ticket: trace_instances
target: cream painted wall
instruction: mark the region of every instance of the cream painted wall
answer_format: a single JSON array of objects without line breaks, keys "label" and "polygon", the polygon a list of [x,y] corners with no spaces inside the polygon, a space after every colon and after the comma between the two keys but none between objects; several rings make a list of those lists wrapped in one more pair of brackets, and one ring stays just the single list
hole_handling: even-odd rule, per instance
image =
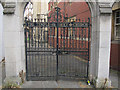
[{"label": "cream painted wall", "polygon": [[115,3],[112,8],[112,10],[115,10],[120,8],[120,2],[116,3]]},{"label": "cream painted wall", "polygon": [[39,2],[35,1],[34,3],[34,0],[32,1],[33,3],[33,18],[37,18],[37,14],[47,14],[48,12],[48,0],[43,0],[45,1],[39,0],[37,1]]},{"label": "cream painted wall", "polygon": [[40,14],[41,8],[41,3],[39,2],[34,2],[33,0],[33,18],[37,18],[37,14]]}]

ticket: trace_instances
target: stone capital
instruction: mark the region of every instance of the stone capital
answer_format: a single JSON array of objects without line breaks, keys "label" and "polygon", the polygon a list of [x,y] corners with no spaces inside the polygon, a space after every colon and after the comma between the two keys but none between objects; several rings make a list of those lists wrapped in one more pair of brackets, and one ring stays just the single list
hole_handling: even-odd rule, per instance
[{"label": "stone capital", "polygon": [[102,3],[99,3],[100,13],[101,14],[111,14],[112,12],[112,8],[111,3],[108,2],[104,3],[106,2]]},{"label": "stone capital", "polygon": [[3,8],[4,8],[3,13],[4,14],[14,14],[16,5],[15,2],[2,2]]}]

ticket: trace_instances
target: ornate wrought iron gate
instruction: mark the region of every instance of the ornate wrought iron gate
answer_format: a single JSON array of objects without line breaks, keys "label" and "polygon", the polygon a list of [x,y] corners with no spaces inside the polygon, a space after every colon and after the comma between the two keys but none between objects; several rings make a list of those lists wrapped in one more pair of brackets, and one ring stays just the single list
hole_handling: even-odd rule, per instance
[{"label": "ornate wrought iron gate", "polygon": [[60,8],[56,7],[54,13],[52,12],[48,15],[41,15],[41,17],[37,19],[31,20],[30,20],[26,18],[25,21],[24,25],[25,29],[25,38],[26,58],[26,73],[27,80],[42,80],[55,79],[59,77],[71,77],[86,78],[88,77],[89,57],[90,34],[90,19],[84,20],[76,19],[72,19],[67,16],[60,11]]}]

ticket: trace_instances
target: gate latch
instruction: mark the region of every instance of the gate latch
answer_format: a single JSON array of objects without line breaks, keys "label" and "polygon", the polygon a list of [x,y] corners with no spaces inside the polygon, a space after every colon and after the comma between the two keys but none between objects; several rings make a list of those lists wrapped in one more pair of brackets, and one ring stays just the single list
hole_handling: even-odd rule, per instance
[{"label": "gate latch", "polygon": [[57,55],[58,54],[61,54],[59,55],[64,54],[68,54],[68,52],[66,51],[58,51]]}]

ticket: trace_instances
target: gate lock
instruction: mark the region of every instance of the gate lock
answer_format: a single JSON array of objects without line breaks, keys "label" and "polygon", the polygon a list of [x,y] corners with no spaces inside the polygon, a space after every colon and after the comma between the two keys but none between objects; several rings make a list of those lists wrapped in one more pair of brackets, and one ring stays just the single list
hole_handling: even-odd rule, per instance
[{"label": "gate lock", "polygon": [[61,55],[64,54],[68,54],[68,52],[66,51],[55,51],[51,53],[54,54]]}]

